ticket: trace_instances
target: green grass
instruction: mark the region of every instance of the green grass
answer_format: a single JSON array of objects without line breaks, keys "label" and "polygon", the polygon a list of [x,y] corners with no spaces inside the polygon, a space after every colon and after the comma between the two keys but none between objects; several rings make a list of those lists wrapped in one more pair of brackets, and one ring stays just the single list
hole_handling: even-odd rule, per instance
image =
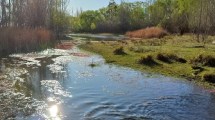
[{"label": "green grass", "polygon": [[[80,46],[80,48],[97,53],[103,56],[107,63],[112,63],[128,67],[146,72],[158,73],[169,76],[180,77],[192,80],[207,87],[211,87],[215,88],[215,84],[206,82],[202,79],[205,74],[210,73],[215,73],[215,67],[200,66],[204,70],[199,71],[192,68],[193,64],[191,62],[192,60],[200,55],[211,55],[215,58],[215,45],[211,45],[212,41],[215,40],[215,37],[209,36],[207,45],[206,43],[204,48],[202,43],[197,43],[192,35],[177,36],[171,35],[172,36],[167,36],[161,39],[151,39],[135,40],[117,41],[95,42],[91,42],[91,44],[84,44]],[[169,63],[158,60],[157,57],[158,54],[163,54],[176,55],[177,57],[185,59],[188,63],[182,63],[175,61]],[[152,56],[152,58],[157,64],[153,65],[153,66],[145,64],[140,64],[139,61],[143,58],[147,58],[147,56]],[[119,55],[113,54],[115,50],[120,48],[121,46],[126,54],[127,55]]]}]

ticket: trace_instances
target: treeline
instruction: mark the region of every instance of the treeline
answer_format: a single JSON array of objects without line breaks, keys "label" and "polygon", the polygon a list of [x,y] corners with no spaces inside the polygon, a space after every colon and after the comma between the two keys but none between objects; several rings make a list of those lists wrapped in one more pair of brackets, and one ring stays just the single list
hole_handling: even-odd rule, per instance
[{"label": "treeline", "polygon": [[130,3],[123,2],[119,5],[118,5],[112,0],[111,0],[108,6],[94,11],[91,10],[82,12],[83,11],[78,12],[77,16],[71,18],[72,24],[72,30],[76,32],[125,32],[128,30],[141,28],[146,26],[144,19],[145,19],[145,11],[148,5],[144,2],[140,2]]},{"label": "treeline", "polygon": [[69,20],[66,21],[66,16],[68,19],[69,14],[66,14],[66,5],[68,0],[1,0],[0,5],[0,26],[3,27],[23,27],[36,28],[41,27],[50,29],[55,30],[60,30],[67,25],[62,25]]},{"label": "treeline", "polygon": [[26,52],[35,50],[39,49],[55,39],[60,37],[61,33],[67,29],[68,22],[69,20],[69,16],[66,12],[66,8],[67,0],[1,0],[0,3],[0,57],[2,54],[6,55],[15,52]]},{"label": "treeline", "polygon": [[178,33],[182,34],[186,32],[190,32],[198,34],[214,34],[215,28],[215,0],[149,0],[145,2],[138,2],[130,3],[122,1],[119,5],[114,2],[114,0],[110,0],[109,4],[108,6],[95,11],[89,11],[81,12],[76,16],[71,18],[72,20],[72,30],[75,32],[119,32],[124,33],[124,32],[153,26],[157,26],[162,27],[170,32],[174,33]]}]

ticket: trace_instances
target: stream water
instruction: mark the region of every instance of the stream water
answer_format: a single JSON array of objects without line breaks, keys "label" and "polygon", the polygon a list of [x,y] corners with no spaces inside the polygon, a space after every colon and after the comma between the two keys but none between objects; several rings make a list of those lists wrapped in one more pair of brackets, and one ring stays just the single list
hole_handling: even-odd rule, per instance
[{"label": "stream water", "polygon": [[95,41],[100,40],[98,41],[107,40],[122,40],[127,39],[127,37],[123,35],[108,34],[87,34],[79,33],[81,34],[76,33],[74,34],[68,34],[67,37],[75,39],[90,40],[94,41],[97,40]]},{"label": "stream water", "polygon": [[[11,55],[11,58],[5,59],[1,64],[5,64],[8,62],[14,66],[9,68],[6,64],[4,70],[9,71],[7,77],[11,78],[15,80],[14,85],[17,91],[28,97],[33,98],[33,102],[23,105],[20,110],[26,109],[28,107],[34,109],[33,114],[25,114],[24,112],[20,112],[13,116],[13,119],[21,120],[25,119],[30,120],[43,120],[47,119],[54,120],[215,120],[215,95],[188,81],[164,76],[145,73],[131,69],[105,63],[103,58],[100,56],[81,51],[76,47],[71,50],[64,50],[50,49],[39,53],[35,53]],[[93,63],[97,65],[94,67],[88,66]]]}]

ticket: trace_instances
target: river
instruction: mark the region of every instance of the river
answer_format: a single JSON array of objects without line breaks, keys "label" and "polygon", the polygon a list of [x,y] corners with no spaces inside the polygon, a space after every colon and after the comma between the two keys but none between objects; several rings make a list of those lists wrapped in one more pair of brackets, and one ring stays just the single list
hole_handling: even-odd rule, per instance
[{"label": "river", "polygon": [[[77,47],[73,47],[73,49],[69,50],[49,49],[38,53],[20,54],[11,55],[10,58],[2,60],[2,66],[4,65],[4,69],[5,73],[9,73],[5,77],[13,79],[16,94],[20,93],[26,97],[25,99],[31,99],[32,103],[25,104],[19,107],[19,112],[12,116],[13,119],[22,120],[44,120],[48,119],[53,120],[215,120],[215,95],[191,82],[184,80],[155,74],[151,74],[138,71],[132,69],[111,64],[106,64],[104,60],[101,56],[79,50]],[[30,110],[29,108],[36,109],[30,114],[25,114],[25,109]],[[90,66],[93,62],[96,66]],[[5,97],[0,97],[1,101]],[[11,117],[6,117],[3,119],[10,118]]]}]

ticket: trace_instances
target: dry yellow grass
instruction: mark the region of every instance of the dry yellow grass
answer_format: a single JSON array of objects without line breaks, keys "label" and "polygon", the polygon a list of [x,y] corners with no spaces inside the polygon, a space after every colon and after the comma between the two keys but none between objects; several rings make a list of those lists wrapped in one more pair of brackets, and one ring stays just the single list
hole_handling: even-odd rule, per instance
[{"label": "dry yellow grass", "polygon": [[130,31],[126,33],[126,36],[133,38],[161,38],[167,35],[168,33],[167,31],[162,28],[156,27],[150,27],[148,28],[142,29],[134,31]]},{"label": "dry yellow grass", "polygon": [[8,28],[0,28],[0,56],[4,56],[10,54],[10,53],[21,52],[28,52],[37,50],[42,46],[46,45],[47,44],[52,40],[53,40],[53,35],[51,31],[44,28],[35,28],[37,29],[27,28],[10,27]]}]

